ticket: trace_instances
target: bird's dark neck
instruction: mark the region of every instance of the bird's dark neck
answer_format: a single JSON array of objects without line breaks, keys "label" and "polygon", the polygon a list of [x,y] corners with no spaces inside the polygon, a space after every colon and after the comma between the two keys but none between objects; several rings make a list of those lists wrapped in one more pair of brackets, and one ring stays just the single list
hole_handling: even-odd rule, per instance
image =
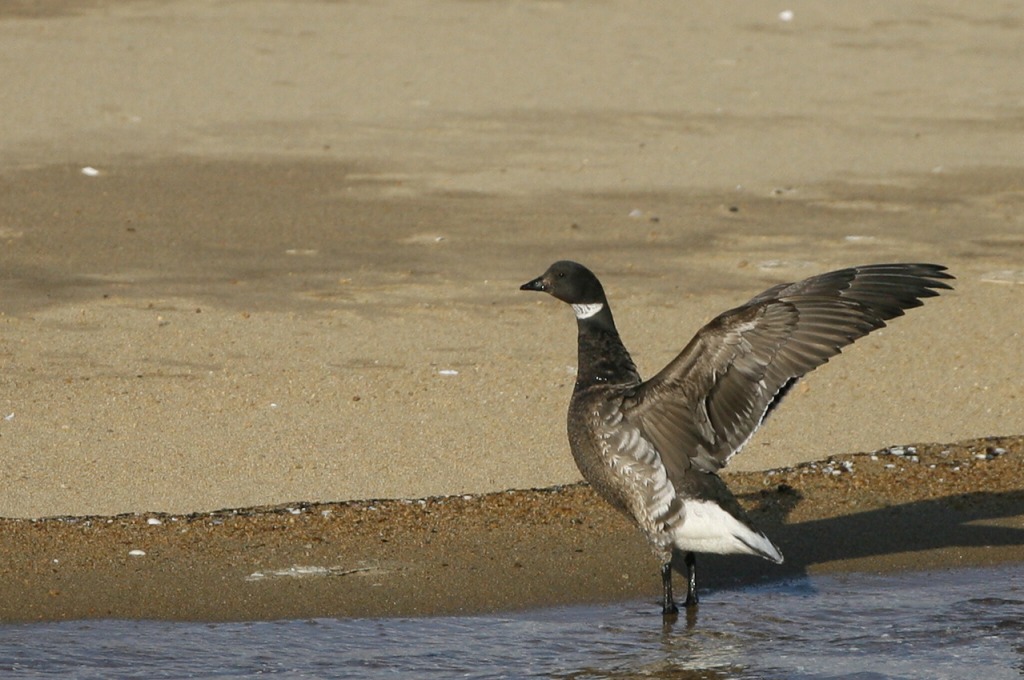
[{"label": "bird's dark neck", "polygon": [[587,318],[578,318],[578,367],[575,390],[580,390],[598,384],[626,384],[639,382],[640,378],[632,359],[624,346],[616,329],[609,309],[606,303],[602,310],[595,315]]}]

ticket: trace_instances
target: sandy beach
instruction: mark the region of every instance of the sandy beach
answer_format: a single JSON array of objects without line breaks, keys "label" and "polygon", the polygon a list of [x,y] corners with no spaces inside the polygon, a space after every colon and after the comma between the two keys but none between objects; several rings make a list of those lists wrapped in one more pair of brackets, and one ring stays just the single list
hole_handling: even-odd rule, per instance
[{"label": "sandy beach", "polygon": [[[534,607],[643,600],[651,602],[651,618],[657,617],[660,579],[652,552],[635,529],[582,484],[563,487],[410,500],[372,500],[325,504],[304,503],[185,515],[141,514],[0,521],[0,536],[6,546],[17,545],[0,566],[0,621],[126,618],[223,621],[296,618],[460,615],[514,611]],[[885,572],[895,570],[936,570],[1024,561],[1024,493],[1018,483],[1024,471],[1024,438],[999,438],[944,445],[924,445],[871,454],[837,457],[784,470],[728,474],[728,480],[756,521],[780,547],[787,559],[781,566],[753,557],[702,555],[698,558],[698,579],[704,607],[713,607],[717,590],[823,572]]]},{"label": "sandy beach", "polygon": [[[660,370],[707,320],[770,286],[846,265],[887,261],[942,262],[958,278],[952,290],[863,340],[804,380],[729,467],[729,478],[777,537],[795,568],[876,569],[1020,559],[1024,526],[1019,436],[1024,433],[1024,90],[1023,9],[952,1],[918,6],[732,3],[519,2],[237,3],[68,1],[0,6],[0,39],[7,48],[0,92],[0,547],[0,619],[110,616],[217,619],[481,611],[654,594],[652,564],[641,538],[581,486],[563,432],[575,361],[575,325],[562,304],[517,290],[556,259],[579,259],[602,277],[625,340],[644,376]],[[899,445],[929,452],[893,485],[887,456],[858,457],[854,475],[818,476],[776,470]],[[708,557],[711,588],[773,576],[753,561]],[[325,569],[324,578],[252,577],[297,566]],[[918,519],[857,551],[849,542],[890,530],[893,516]],[[450,571],[477,575],[459,603]],[[951,455],[969,475],[939,474]],[[96,587],[114,573],[124,580],[120,590]],[[501,578],[501,594],[473,590]]]}]

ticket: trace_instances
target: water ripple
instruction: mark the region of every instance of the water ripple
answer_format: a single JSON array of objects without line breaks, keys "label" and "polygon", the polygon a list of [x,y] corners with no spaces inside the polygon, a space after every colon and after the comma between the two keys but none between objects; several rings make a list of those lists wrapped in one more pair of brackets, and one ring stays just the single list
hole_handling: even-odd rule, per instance
[{"label": "water ripple", "polygon": [[236,678],[266,675],[283,678],[556,678],[576,680],[623,678],[664,678],[692,680],[787,678],[865,680],[873,678],[1020,678],[1024,671],[1024,580],[1017,565],[994,568],[878,576],[855,574],[816,577],[762,587],[707,593],[697,618],[666,627],[652,602],[542,610],[499,616],[259,622],[220,624],[121,621],[86,621],[1,626],[0,631],[0,675],[22,678]]}]

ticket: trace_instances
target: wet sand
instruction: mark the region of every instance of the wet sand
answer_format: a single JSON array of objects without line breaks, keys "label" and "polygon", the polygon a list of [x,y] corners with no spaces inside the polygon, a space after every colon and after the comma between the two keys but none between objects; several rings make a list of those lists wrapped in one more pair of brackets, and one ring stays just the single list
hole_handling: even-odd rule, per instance
[{"label": "wet sand", "polygon": [[[637,532],[582,484],[556,488],[400,501],[362,501],[339,504],[303,504],[184,515],[144,514],[0,521],[3,545],[19,545],[0,565],[0,621],[82,618],[155,618],[214,621],[317,617],[356,617],[467,614],[570,604],[649,599],[655,617],[660,583],[656,561]],[[895,569],[938,569],[1024,560],[1024,438],[977,440],[957,445],[925,445],[871,455],[844,456],[779,471],[728,474],[727,478],[757,522],[781,548],[787,561],[779,566],[751,557],[700,556],[697,566],[704,607],[713,607],[715,590],[825,571],[882,572]]]},{"label": "wet sand", "polygon": [[[220,618],[472,611],[650,594],[650,564],[640,538],[581,489],[563,434],[575,355],[573,319],[558,303],[516,290],[555,259],[577,258],[604,280],[624,339],[646,376],[664,366],[704,322],[769,286],[845,265],[893,260],[941,262],[957,276],[956,288],[867,338],[803,381],[731,465],[732,480],[753,485],[770,469],[911,442],[954,442],[1024,433],[1020,375],[1024,375],[1024,198],[1020,10],[945,1],[921,16],[908,8],[794,5],[792,22],[756,3],[654,3],[639,14],[631,3],[297,3],[83,2],[5,4],[0,10],[0,39],[10,48],[0,104],[0,474],[6,619],[109,615]],[[877,494],[922,515],[928,544],[910,527],[894,534],[918,552],[873,537],[879,524],[852,505],[844,516],[847,487],[805,496],[787,518],[768,519],[792,564],[873,568],[960,556],[1014,558],[1015,534],[961,526],[960,494],[1019,528],[1020,471],[1004,456],[990,462],[1006,479],[962,475],[954,492],[925,475]],[[333,577],[244,581],[252,573],[306,564],[306,552]],[[482,574],[469,605],[457,600],[449,572]],[[747,569],[745,561],[708,559],[717,587]],[[416,503],[388,502],[360,511],[362,500],[465,496],[486,500]],[[208,515],[204,512],[285,505],[309,511]],[[161,537],[143,559],[126,557],[136,539]],[[864,555],[848,545],[843,516],[868,543]],[[353,519],[382,511],[402,519],[380,526]],[[509,535],[505,513],[536,518]],[[563,491],[506,494],[506,489],[564,487]]]}]

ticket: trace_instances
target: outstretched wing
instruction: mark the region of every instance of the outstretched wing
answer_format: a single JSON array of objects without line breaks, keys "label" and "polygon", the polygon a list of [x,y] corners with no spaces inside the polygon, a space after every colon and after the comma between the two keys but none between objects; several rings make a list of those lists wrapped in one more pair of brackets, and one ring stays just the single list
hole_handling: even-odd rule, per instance
[{"label": "outstretched wing", "polygon": [[678,481],[689,468],[711,471],[719,469],[741,448],[792,383],[840,352],[842,348],[920,304],[923,298],[935,296],[938,290],[951,288],[943,281],[952,279],[943,266],[927,264],[886,264],[847,268],[768,289],[741,306],[721,314],[700,330],[684,350],[658,374],[635,388],[623,402],[624,418],[641,429],[658,451],[670,478]]}]

